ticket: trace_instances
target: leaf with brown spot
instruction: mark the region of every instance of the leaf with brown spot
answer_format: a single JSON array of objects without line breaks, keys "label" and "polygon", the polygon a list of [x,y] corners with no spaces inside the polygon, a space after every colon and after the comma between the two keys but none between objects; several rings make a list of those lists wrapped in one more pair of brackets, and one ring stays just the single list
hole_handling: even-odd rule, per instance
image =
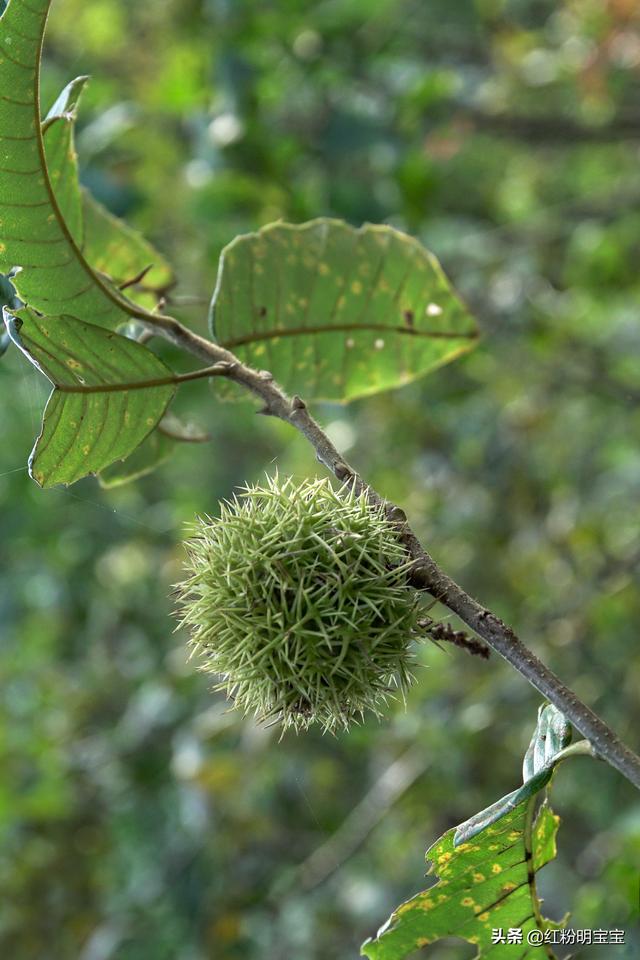
[{"label": "leaf with brown spot", "polygon": [[[560,820],[548,805],[546,798],[535,816],[537,794],[546,786],[570,739],[570,728],[561,713],[552,705],[544,705],[539,712],[538,723],[525,757],[523,786],[457,828],[451,829],[426,852],[431,873],[437,873],[438,879],[431,887],[399,906],[375,937],[365,942],[361,953],[373,960],[402,960],[420,947],[446,937],[457,937],[477,945],[476,960],[489,954],[510,960],[553,960],[555,955],[550,944],[533,945],[526,940],[531,931],[554,931],[565,926],[566,917],[559,923],[543,918],[536,889],[536,873],[556,855],[556,836]],[[514,927],[522,931],[522,943],[506,943],[508,931]],[[505,939],[498,945],[493,938],[493,931],[501,929]]]},{"label": "leaf with brown spot", "polygon": [[475,321],[455,293],[436,258],[415,239],[389,226],[367,224],[358,229],[338,220],[322,218],[298,225],[278,222],[236,239],[223,250],[210,315],[211,328],[218,341],[252,366],[269,369],[286,390],[316,399],[346,401],[403,385],[471,350],[479,337]]}]

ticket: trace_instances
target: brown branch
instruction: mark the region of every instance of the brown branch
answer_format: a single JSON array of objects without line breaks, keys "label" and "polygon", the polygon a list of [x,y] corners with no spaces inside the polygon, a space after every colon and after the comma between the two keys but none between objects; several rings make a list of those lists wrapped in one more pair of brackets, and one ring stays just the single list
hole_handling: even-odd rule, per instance
[{"label": "brown branch", "polygon": [[298,396],[288,397],[267,371],[257,371],[244,364],[230,352],[184,327],[173,318],[161,315],[147,315],[144,319],[151,329],[179,347],[207,362],[225,363],[225,376],[249,390],[262,402],[261,413],[279,418],[299,431],[314,447],[317,459],[341,482],[351,484],[357,492],[365,492],[372,504],[383,507],[413,563],[408,578],[415,588],[427,592],[459,617],[464,623],[505,659],[546,698],[555,705],[592,745],[597,756],[609,763],[640,790],[640,760],[595,713],[524,645],[511,628],[467,593],[442,570],[420,542],[408,523],[404,511],[383,498],[344,460],[327,435],[310,414],[304,401]]}]

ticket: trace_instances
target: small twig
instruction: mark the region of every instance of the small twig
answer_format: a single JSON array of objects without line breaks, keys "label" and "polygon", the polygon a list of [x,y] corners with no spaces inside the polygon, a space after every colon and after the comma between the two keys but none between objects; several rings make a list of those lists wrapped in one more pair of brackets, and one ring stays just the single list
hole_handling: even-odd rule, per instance
[{"label": "small twig", "polygon": [[490,647],[484,641],[472,636],[461,630],[456,630],[448,623],[435,621],[429,616],[417,622],[428,636],[437,643],[442,642],[447,642],[466,650],[470,654],[486,659],[490,658]]},{"label": "small twig", "polygon": [[267,371],[259,372],[245,365],[229,351],[189,330],[172,317],[140,311],[137,315],[153,330],[180,348],[210,363],[225,362],[225,376],[244,387],[261,400],[262,413],[277,417],[296,428],[314,447],[317,459],[342,483],[348,483],[358,492],[364,492],[372,504],[383,508],[413,563],[408,579],[416,589],[425,591],[452,611],[472,630],[505,659],[547,699],[559,709],[580,733],[590,741],[595,754],[609,763],[640,790],[640,758],[570,689],[526,647],[511,628],[467,593],[442,570],[420,542],[408,523],[404,511],[379,495],[342,457],[328,436],[310,414],[306,405],[299,397],[290,399]]}]

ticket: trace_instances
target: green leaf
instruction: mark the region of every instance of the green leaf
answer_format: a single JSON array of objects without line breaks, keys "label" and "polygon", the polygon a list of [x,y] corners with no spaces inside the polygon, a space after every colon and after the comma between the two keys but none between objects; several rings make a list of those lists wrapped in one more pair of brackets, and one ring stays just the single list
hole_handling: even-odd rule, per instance
[{"label": "green leaf", "polygon": [[101,487],[108,489],[126,484],[149,474],[169,458],[175,449],[176,443],[160,431],[159,426],[124,460],[113,463],[99,473],[98,478]]},{"label": "green leaf", "polygon": [[94,270],[106,275],[120,289],[126,286],[130,300],[152,310],[162,296],[175,281],[171,267],[158,251],[136,231],[112,214],[87,191],[80,187],[74,140],[75,121],[80,97],[88,77],[80,76],[67,85],[56,100],[42,124],[48,168],[60,209],[69,230],[82,252],[84,257]]},{"label": "green leaf", "polygon": [[27,308],[12,315],[5,313],[7,327],[12,339],[28,358],[54,385],[44,414],[42,431],[32,452],[29,463],[31,476],[44,488],[60,483],[69,484],[91,473],[100,472],[115,461],[129,456],[158,423],[174,394],[175,378],[167,366],[149,350],[135,341],[108,330],[68,316],[42,317]]},{"label": "green leaf", "polygon": [[78,164],[74,140],[74,129],[77,109],[80,97],[88,78],[87,76],[80,76],[69,83],[62,91],[52,106],[42,124],[42,128],[48,169],[62,217],[76,242],[81,243],[83,232],[82,198],[79,182]]},{"label": "green leaf", "polygon": [[175,282],[173,271],[165,259],[142,235],[112,214],[83,188],[81,192],[82,198],[83,233],[82,249],[85,257],[95,270],[107,275],[120,288],[126,287],[128,297],[139,305],[150,310],[155,308],[161,297]]},{"label": "green leaf", "polygon": [[572,728],[562,713],[552,704],[547,703],[540,705],[538,713],[538,722],[523,761],[523,780],[526,784],[530,779],[556,765],[563,750],[570,744],[572,736]]},{"label": "green leaf", "polygon": [[159,299],[175,282],[173,271],[162,255],[140,234],[112,214],[87,191],[80,187],[77,158],[74,142],[75,123],[79,101],[88,77],[78,77],[66,86],[49,111],[42,125],[48,167],[58,203],[68,228],[87,261],[95,270],[107,275],[118,288],[127,287],[129,299],[151,310],[157,305]]},{"label": "green leaf", "polygon": [[11,0],[0,20],[0,150],[0,271],[9,272],[14,266],[21,269],[14,282],[18,294],[24,302],[50,316],[66,313],[113,329],[133,316],[144,316],[144,311],[126,299],[110,280],[91,268],[65,220],[47,164],[39,113],[39,81],[41,49],[50,0]]},{"label": "green leaf", "polygon": [[558,925],[541,917],[535,883],[535,873],[556,856],[556,837],[559,821],[545,802],[534,823],[532,819],[533,799],[521,803],[492,826],[487,827],[477,839],[454,848],[454,830],[449,830],[426,854],[432,865],[430,872],[437,868],[439,880],[431,887],[400,906],[374,939],[367,941],[362,948],[362,954],[374,960],[400,960],[420,948],[446,937],[458,937],[477,946],[476,958],[484,957],[492,948],[492,930],[518,928],[523,931],[523,943],[500,947],[500,957],[517,958],[553,958],[549,946],[532,946],[526,941],[530,930],[556,929]]},{"label": "green leaf", "polygon": [[[433,886],[398,907],[374,939],[366,940],[361,953],[373,960],[401,960],[418,949],[446,937],[458,937],[477,946],[476,958],[484,957],[491,951],[510,958],[554,958],[548,943],[539,946],[528,941],[528,935],[538,936],[563,926],[542,916],[536,889],[536,873],[556,855],[556,837],[559,821],[545,800],[535,817],[536,796],[550,780],[555,766],[564,758],[571,735],[571,728],[562,714],[553,705],[543,705],[524,763],[525,784],[455,829],[450,830],[427,851],[427,860],[431,862],[429,874],[437,870],[439,879]],[[513,928],[522,929],[522,943],[495,945],[493,930]]]},{"label": "green leaf", "polygon": [[[4,307],[19,309],[20,305],[15,296],[15,291],[9,278],[4,275],[0,274],[0,311]],[[5,354],[11,343],[11,339],[8,333],[5,329],[0,329],[0,358]]]},{"label": "green leaf", "polygon": [[572,728],[562,713],[553,704],[542,704],[539,709],[537,725],[526,753],[523,764],[523,785],[468,820],[457,828],[454,839],[454,845],[458,845],[473,838],[486,827],[492,824],[523,801],[535,796],[550,780],[556,765],[564,756],[564,751],[571,741]]},{"label": "green leaf", "polygon": [[268,368],[288,391],[327,400],[345,401],[402,385],[472,349],[478,336],[474,320],[454,293],[437,260],[418,241],[390,227],[369,225],[356,229],[338,220],[318,219],[299,225],[277,223],[236,239],[223,250],[210,313],[211,328],[218,341],[252,366]]},{"label": "green leaf", "polygon": [[[81,76],[66,86],[41,124],[39,114],[39,75],[41,48],[49,2],[12,0],[0,20],[0,89],[11,92],[0,96],[0,269],[18,268],[11,281],[21,299],[46,314],[46,319],[24,311],[8,325],[11,336],[56,386],[46,408],[42,432],[30,459],[31,474],[40,484],[69,483],[131,454],[160,419],[173,392],[170,372],[152,353],[140,345],[100,333],[99,327],[117,327],[133,317],[145,318],[145,308],[155,307],[159,292],[173,281],[169,267],[150,245],[80,189],[74,143],[74,124],[78,101],[87,78]],[[144,391],[122,390],[119,384],[161,378],[166,382]],[[117,285],[130,287],[139,306],[126,299]]]},{"label": "green leaf", "polygon": [[191,424],[183,422],[170,411],[168,411],[145,441],[128,457],[124,461],[116,462],[101,472],[98,477],[101,487],[110,488],[133,481],[151,473],[171,456],[180,442],[195,443],[208,442],[211,438],[208,434]]}]

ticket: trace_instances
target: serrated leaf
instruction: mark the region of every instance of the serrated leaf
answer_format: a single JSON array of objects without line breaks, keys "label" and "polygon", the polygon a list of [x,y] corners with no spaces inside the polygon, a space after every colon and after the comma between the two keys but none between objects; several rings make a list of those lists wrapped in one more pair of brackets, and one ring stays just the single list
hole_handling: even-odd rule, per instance
[{"label": "serrated leaf", "polygon": [[[539,708],[538,719],[523,765],[525,781],[522,786],[447,833],[427,851],[427,860],[431,862],[430,873],[436,870],[439,878],[434,885],[397,908],[376,937],[363,945],[362,954],[373,960],[401,960],[418,949],[445,937],[455,936],[477,945],[477,960],[492,952],[511,959],[555,957],[548,944],[538,945],[529,941],[528,934],[543,936],[545,932],[563,925],[542,917],[536,889],[536,872],[556,856],[556,837],[559,820],[545,801],[534,819],[537,793],[550,781],[555,767],[565,756],[565,750],[571,739],[571,728],[564,716],[552,704],[544,704]],[[522,943],[495,943],[493,930],[522,930]]]},{"label": "serrated leaf", "polygon": [[500,956],[514,960],[522,958],[554,958],[549,945],[534,946],[527,941],[531,930],[557,929],[558,924],[541,917],[535,884],[535,873],[556,856],[556,835],[560,820],[545,803],[531,825],[533,799],[521,803],[471,842],[454,847],[454,829],[448,831],[426,854],[440,878],[433,886],[400,906],[393,914],[374,940],[366,941],[361,952],[372,960],[400,960],[420,948],[446,937],[458,937],[477,946],[476,959],[497,950],[493,942],[493,929],[522,929],[523,943],[500,946]]},{"label": "serrated leaf", "polygon": [[358,230],[339,220],[319,219],[300,225],[275,223],[255,233],[238,237],[223,250],[210,313],[211,328],[218,341],[255,367],[267,367],[287,390],[320,399],[342,401],[402,385],[472,349],[478,335],[474,320],[454,293],[437,260],[417,240],[388,226],[365,225]]},{"label": "serrated leaf", "polygon": [[48,167],[58,203],[67,226],[87,261],[94,270],[106,275],[120,289],[126,286],[128,299],[149,309],[155,308],[162,294],[172,286],[175,280],[171,267],[165,259],[142,235],[112,214],[85,189],[80,187],[74,137],[76,116],[81,94],[88,78],[82,75],[66,86],[54,103],[42,124]]},{"label": "serrated leaf", "polygon": [[74,127],[78,103],[88,77],[80,76],[69,83],[61,92],[42,123],[42,129],[48,169],[60,210],[69,231],[75,240],[81,245],[83,230],[82,197],[79,184],[78,165],[74,142]]},{"label": "serrated leaf", "polygon": [[100,472],[115,461],[129,456],[158,423],[173,396],[175,388],[174,378],[168,367],[143,345],[116,333],[68,316],[42,317],[30,310],[24,309],[12,315],[6,315],[7,327],[13,340],[26,356],[55,385],[44,413],[42,430],[31,455],[29,464],[32,477],[44,488],[61,483],[69,484],[89,474]]},{"label": "serrated leaf", "polygon": [[91,268],[65,221],[47,164],[39,113],[39,81],[41,48],[50,0],[11,0],[0,20],[0,145],[0,271],[8,272],[15,267],[21,268],[13,284],[24,302],[50,316],[67,312],[92,323],[112,328],[144,312],[125,298],[113,283]]},{"label": "serrated leaf", "polygon": [[175,282],[173,271],[163,256],[138,232],[112,214],[83,188],[81,192],[82,199],[83,235],[82,248],[84,255],[94,269],[109,276],[119,288],[126,288],[128,299],[150,310],[155,308],[160,298]]}]

